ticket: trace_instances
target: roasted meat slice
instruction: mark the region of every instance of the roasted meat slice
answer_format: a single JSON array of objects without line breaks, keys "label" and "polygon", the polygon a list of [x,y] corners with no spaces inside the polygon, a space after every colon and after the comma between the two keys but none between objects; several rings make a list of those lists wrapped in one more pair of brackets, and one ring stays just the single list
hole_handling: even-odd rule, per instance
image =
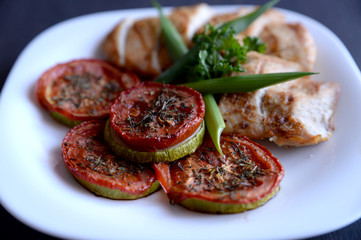
[{"label": "roasted meat slice", "polygon": [[275,24],[266,25],[262,32],[259,35],[262,41],[266,43],[267,49],[266,54],[276,56],[291,61],[297,62],[301,64],[306,70],[312,70],[316,59],[316,46],[313,38],[309,31],[300,23],[277,23]]},{"label": "roasted meat slice", "polygon": [[191,39],[198,29],[205,25],[214,14],[213,9],[208,5],[204,3],[202,3],[191,6],[176,7],[169,16],[169,17],[187,45],[190,46],[191,44]]},{"label": "roasted meat slice", "polygon": [[[119,22],[109,34],[103,42],[103,48],[105,57],[115,64],[130,71],[132,71],[142,76],[153,77],[158,75],[173,63],[169,55],[165,44],[161,36],[161,31],[159,19],[155,17],[153,18],[145,18],[137,20],[128,19],[124,19]],[[207,4],[198,4],[197,5],[175,8],[169,16],[184,40],[189,44],[191,38],[199,27],[205,24],[212,15],[212,10]]]},{"label": "roasted meat slice", "polygon": [[274,87],[267,90],[262,102],[262,108],[264,117],[263,121],[264,131],[270,136],[270,140],[281,146],[298,146],[313,145],[326,140],[330,138],[334,129],[333,117],[338,100],[339,90],[339,84],[332,82],[325,82],[313,81],[308,79],[301,82],[295,86],[285,89]]},{"label": "roasted meat slice", "polygon": [[[265,95],[267,88],[264,88],[257,91],[246,93],[242,93],[224,94],[219,102],[219,106],[226,124],[225,133],[238,132],[254,139],[267,138],[270,136],[264,131],[263,121],[264,117],[261,105],[263,96]],[[277,57],[263,55],[255,52],[251,52],[247,54],[248,62],[243,66],[245,69],[247,74],[256,74],[278,72],[303,71],[302,66],[296,63],[284,60]],[[285,87],[291,84],[295,84],[295,81],[302,81],[302,79],[277,85],[277,87]]]},{"label": "roasted meat slice", "polygon": [[[225,121],[226,127],[224,132],[228,133],[233,132],[239,133],[247,136],[253,139],[261,139],[268,138],[272,141],[281,146],[302,146],[316,144],[326,140],[331,136],[334,129],[333,117],[338,99],[339,91],[339,87],[337,83],[313,81],[308,78],[299,79],[265,88],[249,93],[241,93],[225,94],[220,98],[219,107]],[[252,74],[278,72],[302,71],[303,67],[299,64],[275,57],[263,55],[256,53],[249,53],[248,58],[248,63],[244,65],[248,74]]]},{"label": "roasted meat slice", "polygon": [[[249,26],[242,32],[243,35],[248,36],[259,36],[266,26],[270,25],[279,24],[285,23],[286,19],[283,13],[276,9],[272,8],[273,9],[270,9],[265,12],[259,17]],[[256,8],[243,7],[241,8],[238,11],[241,17],[252,12],[256,10]]]},{"label": "roasted meat slice", "polygon": [[233,73],[233,75],[244,74],[258,74],[267,73],[286,72],[303,71],[305,70],[303,66],[295,62],[288,61],[278,57],[257,53],[259,52],[252,52],[254,51],[247,53],[247,62],[243,66],[245,70],[245,73]]},{"label": "roasted meat slice", "polygon": [[[106,38],[103,44],[103,48],[107,59],[108,59],[115,64],[130,71],[143,75],[148,75],[150,76],[157,75],[165,68],[172,63],[167,52],[162,50],[164,49],[160,44],[159,38],[160,32],[159,18],[146,18],[140,20],[134,21],[131,19],[125,19],[120,22]],[[162,63],[158,60],[162,58]]]}]

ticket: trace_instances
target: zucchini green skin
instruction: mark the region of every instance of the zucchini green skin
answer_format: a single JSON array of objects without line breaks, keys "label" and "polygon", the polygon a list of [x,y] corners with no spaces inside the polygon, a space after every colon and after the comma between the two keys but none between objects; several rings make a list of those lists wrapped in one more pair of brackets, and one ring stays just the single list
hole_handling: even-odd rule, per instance
[{"label": "zucchini green skin", "polygon": [[54,111],[50,113],[50,114],[55,120],[64,125],[71,128],[76,126],[77,125],[83,122],[84,121],[77,120],[73,120],[69,118],[68,118],[62,114],[58,112]]},{"label": "zucchini green skin", "polygon": [[279,185],[274,191],[263,198],[253,203],[243,204],[222,203],[209,201],[195,198],[189,198],[179,203],[181,205],[191,210],[195,211],[208,213],[225,214],[239,213],[257,208],[263,205],[271,199],[280,189]]},{"label": "zucchini green skin", "polygon": [[111,132],[110,125],[108,120],[105,127],[104,134],[104,138],[108,145],[113,151],[117,155],[125,159],[133,161],[139,163],[149,163],[170,162],[174,161],[192,153],[202,144],[205,132],[205,125],[202,121],[200,128],[195,135],[176,146],[162,150],[154,152],[142,152],[130,149],[124,145],[118,144],[116,140],[113,139]]},{"label": "zucchini green skin", "polygon": [[94,184],[87,181],[78,177],[74,176],[77,181],[86,188],[90,191],[99,196],[117,200],[133,200],[147,196],[153,193],[159,189],[160,185],[158,181],[155,181],[152,185],[147,191],[142,194],[137,195],[133,195],[119,190],[117,189],[113,189]]}]

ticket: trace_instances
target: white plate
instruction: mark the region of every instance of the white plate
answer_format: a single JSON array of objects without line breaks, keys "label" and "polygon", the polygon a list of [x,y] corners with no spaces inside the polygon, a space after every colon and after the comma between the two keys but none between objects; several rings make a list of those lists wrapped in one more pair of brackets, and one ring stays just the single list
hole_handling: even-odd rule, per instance
[{"label": "white plate", "polygon": [[[27,46],[19,57],[9,75],[1,95],[0,110],[1,154],[0,183],[1,203],[12,214],[27,225],[51,235],[65,238],[104,239],[116,238],[133,239],[231,239],[271,238],[275,239],[308,237],[332,231],[351,223],[361,217],[361,189],[359,185],[361,181],[361,106],[361,77],[358,68],[343,44],[334,34],[321,24],[305,16],[289,11],[285,11],[289,21],[302,21],[314,36],[318,49],[318,57],[315,70],[322,73],[315,78],[325,81],[336,81],[341,84],[342,92],[336,116],[336,130],[334,135],[329,141],[315,146],[292,149],[278,148],[271,144],[266,145],[281,161],[285,169],[285,177],[281,183],[281,191],[267,204],[257,209],[243,213],[231,215],[215,215],[195,213],[178,206],[170,205],[162,190],[146,198],[133,201],[117,201],[96,197],[80,186],[70,175],[62,162],[60,145],[67,129],[55,122],[37,104],[34,97],[34,84],[42,72],[57,63],[79,58],[95,57],[99,56],[99,45],[105,36],[121,18],[128,16],[138,17],[157,14],[153,8],[133,10],[103,12],[75,18],[56,25],[42,33]],[[219,11],[231,11],[235,6],[218,6]]]}]

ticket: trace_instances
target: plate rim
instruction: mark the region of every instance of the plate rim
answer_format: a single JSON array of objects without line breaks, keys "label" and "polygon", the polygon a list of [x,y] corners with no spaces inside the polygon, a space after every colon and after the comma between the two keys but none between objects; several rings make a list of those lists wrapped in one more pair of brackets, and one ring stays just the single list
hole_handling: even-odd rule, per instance
[{"label": "plate rim", "polygon": [[[4,83],[0,96],[0,108],[3,101],[3,97],[4,93],[8,87],[10,78],[12,79],[13,72],[16,70],[21,58],[25,54],[27,49],[31,47],[38,39],[44,37],[50,30],[54,31],[58,27],[80,19],[98,17],[96,16],[100,15],[119,12],[122,13],[132,11],[138,12],[147,11],[155,11],[151,8],[139,8],[135,9],[129,9],[115,10],[105,11],[87,14],[68,19],[53,25],[40,33],[30,41],[22,51],[16,60],[7,77]],[[339,43],[346,55],[345,55],[352,64],[355,71],[358,75],[358,78],[361,82],[361,75],[356,63],[349,52],[346,47],[340,39],[329,29],[321,23],[307,16],[290,10],[280,8],[276,8],[285,12],[301,16],[308,19],[321,26],[329,32]],[[1,194],[1,203],[4,208],[12,215],[19,220],[29,226],[33,228],[51,235],[53,235],[53,232],[46,229],[42,228],[36,224],[26,219],[9,206],[12,204],[5,203]],[[229,5],[209,5],[216,8],[231,8],[236,6],[238,7],[246,5],[236,5],[233,4]],[[348,225],[361,217],[361,211],[357,218],[349,219],[349,222],[344,224],[344,225],[332,230],[335,230]],[[170,9],[172,7],[166,7]],[[323,232],[322,234],[327,232]]]}]

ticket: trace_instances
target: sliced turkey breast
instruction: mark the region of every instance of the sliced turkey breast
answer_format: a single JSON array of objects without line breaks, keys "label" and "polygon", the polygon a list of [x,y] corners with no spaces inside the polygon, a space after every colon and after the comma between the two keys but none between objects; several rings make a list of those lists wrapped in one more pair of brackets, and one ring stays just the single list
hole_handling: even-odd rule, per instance
[{"label": "sliced turkey breast", "polygon": [[275,24],[266,25],[262,32],[259,35],[261,40],[266,43],[267,49],[266,54],[277,56],[284,59],[300,63],[307,70],[312,70],[316,59],[316,46],[313,38],[309,31],[300,23],[279,23]]},{"label": "sliced turkey breast", "polygon": [[[337,83],[312,81],[308,77],[295,80],[264,88],[250,93],[241,93],[225,94],[220,98],[219,107],[226,125],[224,132],[229,133],[234,132],[242,134],[254,139],[262,139],[267,138],[281,146],[302,146],[316,144],[326,140],[331,136],[334,129],[333,118],[338,99],[339,91],[339,87]],[[244,66],[248,74],[300,71],[304,69],[300,64],[282,59],[277,57],[264,55],[252,52],[248,54],[248,62]]]},{"label": "sliced turkey breast", "polygon": [[[130,71],[132,71],[142,76],[153,77],[158,75],[173,63],[169,55],[165,44],[161,36],[161,29],[159,19],[155,17],[153,18],[145,18],[133,21],[128,19],[124,19],[119,22],[109,34],[103,42],[103,48],[106,58],[115,64]],[[213,14],[212,10],[207,4],[197,4],[192,6],[174,8],[169,17],[187,44],[190,44],[191,38],[199,27],[205,24]]]}]

